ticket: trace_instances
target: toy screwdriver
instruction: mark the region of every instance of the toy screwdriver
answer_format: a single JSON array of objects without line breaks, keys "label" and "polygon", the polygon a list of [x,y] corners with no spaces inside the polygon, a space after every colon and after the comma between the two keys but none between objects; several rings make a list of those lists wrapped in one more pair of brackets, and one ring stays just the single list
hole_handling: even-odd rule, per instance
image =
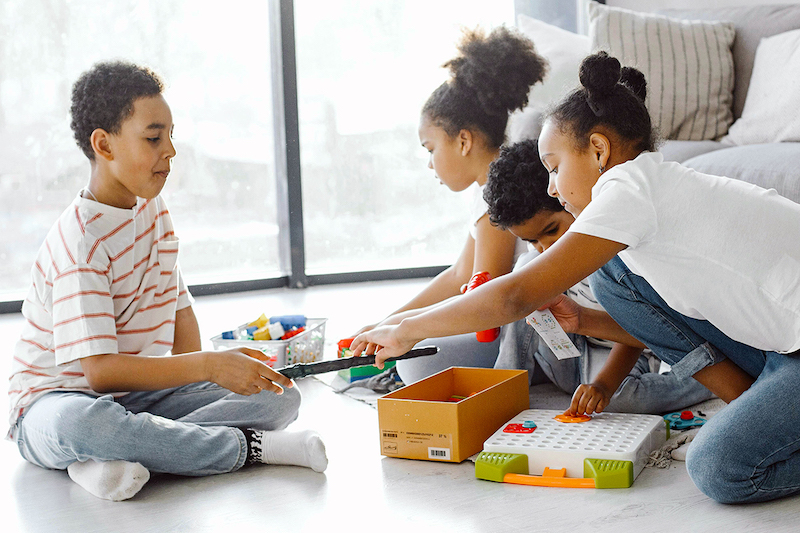
[{"label": "toy screwdriver", "polygon": [[[334,360],[309,363],[298,363],[280,369],[276,369],[276,371],[291,379],[295,379],[307,376],[361,366],[371,365],[375,363],[375,355],[361,356],[339,358]],[[439,348],[435,346],[427,346],[411,350],[403,355],[386,359],[386,362],[413,358],[423,356],[429,356],[438,353]]]}]

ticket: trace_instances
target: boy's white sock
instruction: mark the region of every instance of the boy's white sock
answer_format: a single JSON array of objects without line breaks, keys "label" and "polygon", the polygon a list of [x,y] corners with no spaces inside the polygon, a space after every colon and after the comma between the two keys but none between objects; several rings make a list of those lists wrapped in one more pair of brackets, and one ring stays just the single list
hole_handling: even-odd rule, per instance
[{"label": "boy's white sock", "polygon": [[150,477],[149,471],[139,463],[118,460],[112,461],[100,461],[90,460],[85,462],[76,462],[69,465],[67,471],[71,479],[86,490],[97,497],[113,501],[122,501],[132,497],[146,484]]},{"label": "boy's white sock", "polygon": [[671,450],[671,455],[672,459],[679,461],[685,462],[687,453],[691,445],[694,435],[691,435],[685,442],[675,449]]},{"label": "boy's white sock", "polygon": [[249,463],[261,462],[267,464],[292,465],[310,468],[317,472],[324,472],[327,467],[328,462],[324,443],[316,432],[308,430],[299,432],[251,430],[243,430],[248,441]]}]

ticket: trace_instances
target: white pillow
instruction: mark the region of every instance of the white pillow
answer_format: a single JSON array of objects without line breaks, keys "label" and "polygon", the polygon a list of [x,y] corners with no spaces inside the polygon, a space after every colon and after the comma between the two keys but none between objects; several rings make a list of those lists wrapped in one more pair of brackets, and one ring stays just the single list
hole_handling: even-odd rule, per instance
[{"label": "white pillow", "polygon": [[646,104],[654,124],[665,139],[700,140],[719,139],[726,133],[733,120],[732,110],[734,75],[732,48],[735,33],[733,23],[677,19],[659,15],[642,13],[620,8],[614,8],[592,2],[588,6],[589,36],[593,51],[605,50],[626,66],[633,66],[643,72],[647,81],[647,94]]},{"label": "white pillow", "polygon": [[723,140],[739,145],[793,141],[800,142],[800,29],[761,39],[757,48],[753,69],[742,115],[730,128],[728,134]]},{"label": "white pillow", "polygon": [[549,66],[548,72],[543,82],[534,85],[529,94],[529,103],[526,108],[511,115],[507,132],[509,143],[537,137],[541,128],[540,119],[543,110],[558,102],[570,91],[579,85],[578,72],[581,61],[588,55],[590,50],[588,37],[570,32],[520,13],[517,17],[517,27],[523,35],[532,41],[538,54],[547,59]]},{"label": "white pillow", "polygon": [[538,54],[547,59],[549,66],[548,74],[542,83],[533,86],[529,95],[529,105],[538,109],[543,109],[558,102],[570,91],[579,85],[578,73],[580,64],[590,52],[589,40],[587,36],[576,34],[525,15],[521,14],[517,16],[517,27],[521,33],[532,41]]}]

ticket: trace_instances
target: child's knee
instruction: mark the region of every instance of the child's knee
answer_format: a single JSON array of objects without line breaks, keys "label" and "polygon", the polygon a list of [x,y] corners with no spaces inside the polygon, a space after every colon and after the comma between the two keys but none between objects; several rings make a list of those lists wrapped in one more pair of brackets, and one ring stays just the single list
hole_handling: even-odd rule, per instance
[{"label": "child's knee", "polygon": [[41,404],[36,403],[22,421],[26,430],[25,434],[31,447],[43,446],[47,448],[55,445],[60,448],[69,449],[81,449],[83,444],[100,438],[114,431],[119,424],[120,416],[124,416],[125,412],[110,395],[97,398],[69,396],[55,396],[41,400]]},{"label": "child's knee", "polygon": [[298,415],[302,397],[297,385],[284,389],[283,394],[279,395],[266,391],[251,397],[258,412],[256,419],[259,421],[253,425],[254,429],[271,430],[279,430],[283,429],[296,420]]},{"label": "child's knee", "polygon": [[742,451],[736,450],[737,446],[728,439],[722,438],[715,439],[699,433],[687,451],[686,466],[691,479],[700,491],[710,498],[720,503],[743,503],[749,500],[753,494],[753,480],[746,474],[747,466],[740,460]]},{"label": "child's knee", "polygon": [[302,400],[302,396],[299,389],[296,385],[290,388],[286,388],[280,398],[286,403],[286,409],[295,413],[299,411],[300,405]]}]

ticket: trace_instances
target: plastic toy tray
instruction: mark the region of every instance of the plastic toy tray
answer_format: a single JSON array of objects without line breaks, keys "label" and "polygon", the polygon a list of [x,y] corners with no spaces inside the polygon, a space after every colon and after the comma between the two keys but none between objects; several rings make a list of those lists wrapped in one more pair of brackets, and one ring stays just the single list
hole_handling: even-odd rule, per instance
[{"label": "plastic toy tray", "polygon": [[[607,413],[595,414],[589,421],[578,423],[566,423],[555,420],[563,411],[531,409],[522,412],[494,433],[484,444],[484,452],[527,454],[529,474],[542,475],[545,469],[566,469],[566,475],[571,478],[584,478],[584,459],[630,461],[633,465],[633,479],[641,472],[651,452],[664,444],[666,440],[666,424],[661,416],[620,413]],[[519,432],[508,424],[524,425],[525,421],[536,423],[536,429],[529,432]]]},{"label": "plastic toy tray", "polygon": [[[211,338],[215,350],[239,347],[247,347],[260,350],[269,357],[268,365],[278,368],[297,363],[308,363],[322,360],[324,346],[326,318],[308,318],[305,331],[287,340],[256,341],[252,340],[222,339],[222,333]],[[237,337],[247,328],[247,324],[243,324],[234,330],[234,336]]]}]

